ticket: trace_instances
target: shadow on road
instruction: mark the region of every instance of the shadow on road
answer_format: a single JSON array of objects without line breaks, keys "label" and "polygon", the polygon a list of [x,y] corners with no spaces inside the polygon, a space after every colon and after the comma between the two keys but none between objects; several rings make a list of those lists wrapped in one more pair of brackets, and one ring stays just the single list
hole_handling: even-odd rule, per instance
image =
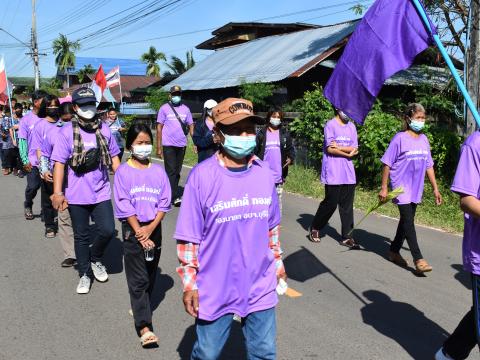
[{"label": "shadow on road", "polygon": [[469,273],[464,270],[462,264],[453,264],[450,266],[458,272],[454,275],[454,278],[464,285],[467,289],[471,290],[471,281]]},{"label": "shadow on road", "polygon": [[427,359],[432,358],[434,354],[442,344],[444,340],[448,337],[448,333],[440,326],[428,318],[420,311],[410,304],[401,302],[393,301],[388,295],[374,289],[363,292],[364,297],[372,302],[361,308],[361,313],[364,323],[370,325],[378,332],[395,341],[406,350],[412,359]]},{"label": "shadow on road", "polygon": [[[246,359],[246,353],[243,334],[241,326],[238,322],[232,320],[232,325],[230,335],[219,359],[222,360],[242,360]],[[191,354],[196,338],[195,325],[188,327],[177,349],[177,351],[181,360],[186,360],[190,359]]]},{"label": "shadow on road", "polygon": [[322,262],[312,253],[309,250],[302,246],[301,249],[289,255],[283,260],[287,275],[291,279],[300,282],[304,282],[317,276],[324,273],[329,272],[328,268],[322,264]]},{"label": "shadow on road", "polygon": [[166,274],[162,274],[161,268],[157,268],[157,274],[156,279],[151,298],[151,307],[154,312],[157,308],[164,299],[167,291],[171,289],[174,285],[174,279],[170,276]]}]

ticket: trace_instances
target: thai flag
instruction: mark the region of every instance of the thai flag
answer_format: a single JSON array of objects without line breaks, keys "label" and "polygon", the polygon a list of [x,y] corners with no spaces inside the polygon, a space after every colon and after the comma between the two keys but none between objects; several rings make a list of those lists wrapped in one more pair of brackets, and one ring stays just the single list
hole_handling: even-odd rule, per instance
[{"label": "thai flag", "polygon": [[5,63],[3,57],[1,57],[0,60],[0,94],[8,92],[7,91],[7,80],[5,67]]},{"label": "thai flag", "polygon": [[106,76],[107,88],[109,88],[120,85],[120,77],[119,66],[117,66],[111,70],[110,71]]},{"label": "thai flag", "polygon": [[91,83],[90,88],[95,92],[96,98],[97,103],[100,103],[102,99],[103,93],[103,92],[107,86],[106,78],[103,69],[102,65],[100,65],[95,77],[94,81]]}]

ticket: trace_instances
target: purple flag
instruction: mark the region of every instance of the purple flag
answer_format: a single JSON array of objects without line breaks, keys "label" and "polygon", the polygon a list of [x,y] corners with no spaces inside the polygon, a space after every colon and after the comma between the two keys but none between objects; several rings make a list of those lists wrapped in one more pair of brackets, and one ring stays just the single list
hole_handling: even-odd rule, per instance
[{"label": "purple flag", "polygon": [[[376,97],[385,81],[399,71],[410,67],[416,55],[426,49],[432,42],[432,38],[428,30],[424,25],[413,3],[409,0],[377,0],[369,9],[349,40],[324,90],[324,95],[336,108],[340,109],[358,123],[362,124],[365,118],[372,107]],[[432,31],[436,31],[432,23]]]}]

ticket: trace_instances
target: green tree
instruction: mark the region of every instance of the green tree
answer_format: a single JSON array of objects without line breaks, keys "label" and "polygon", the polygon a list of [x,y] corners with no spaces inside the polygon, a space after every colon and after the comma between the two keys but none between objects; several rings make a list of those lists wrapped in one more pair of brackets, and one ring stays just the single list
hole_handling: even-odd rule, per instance
[{"label": "green tree", "polygon": [[146,75],[149,76],[154,76],[159,77],[161,73],[160,72],[160,66],[157,62],[161,60],[166,61],[166,57],[164,53],[160,52],[157,52],[156,48],[154,46],[150,46],[149,50],[145,53],[141,55],[141,61],[147,64]]},{"label": "green tree", "polygon": [[172,71],[168,71],[163,75],[166,76],[172,75],[174,76],[178,76],[187,71],[195,65],[195,61],[193,57],[193,51],[191,50],[186,52],[186,60],[184,63],[179,57],[175,56],[171,56],[171,60],[170,63],[166,63],[167,67]]},{"label": "green tree", "polygon": [[169,98],[169,94],[161,88],[150,88],[147,95],[146,97],[145,95],[145,99],[150,106],[150,108],[158,112],[158,111],[163,104],[167,102]]},{"label": "green tree", "polygon": [[254,83],[248,83],[241,79],[241,84],[239,87],[239,95],[243,98],[251,101],[257,110],[261,109],[265,109],[268,104],[268,99],[272,96],[275,89],[275,85],[268,83],[262,83],[258,82]]},{"label": "green tree", "polygon": [[55,63],[60,71],[66,71],[67,75],[67,87],[70,87],[69,76],[67,69],[75,66],[75,52],[80,49],[80,45],[79,41],[69,41],[67,37],[63,34],[60,34],[58,38],[54,40],[52,44],[53,52],[55,56]]},{"label": "green tree", "polygon": [[95,74],[95,70],[90,63],[87,65],[86,65],[81,69],[77,72],[77,75],[80,83],[83,83],[84,79],[89,77],[88,76],[88,75],[93,74]]}]

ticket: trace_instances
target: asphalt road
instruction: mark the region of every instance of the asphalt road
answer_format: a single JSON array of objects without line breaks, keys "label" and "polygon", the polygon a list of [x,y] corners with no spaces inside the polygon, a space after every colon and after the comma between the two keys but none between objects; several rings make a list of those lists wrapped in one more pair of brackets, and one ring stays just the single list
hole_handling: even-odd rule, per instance
[{"label": "asphalt road", "polygon": [[[351,251],[337,244],[339,224],[338,214],[334,215],[321,243],[317,245],[306,240],[306,229],[317,206],[317,201],[286,193],[284,197],[284,212],[282,238],[290,286],[304,295],[298,299],[282,298],[277,309],[278,325],[278,359],[430,359],[470,306],[470,293],[468,289],[468,277],[461,268],[461,237],[421,227],[417,228],[423,254],[435,269],[429,276],[420,277],[387,261],[385,257],[390,239],[394,234],[397,221],[371,215],[354,234],[364,250]],[[164,222],[164,245],[154,297],[155,308],[154,319],[155,330],[160,339],[159,349],[146,350],[141,348],[128,311],[130,307],[122,260],[122,244],[118,237],[110,243],[105,261],[111,277],[107,283],[94,282],[90,294],[80,296],[75,293],[78,278],[75,270],[59,268],[62,254],[58,239],[44,239],[41,220],[24,221],[22,205],[25,181],[10,176],[0,178],[1,199],[0,214],[0,359],[188,359],[195,336],[193,321],[183,310],[180,281],[175,272],[176,264],[175,243],[172,237],[178,208],[169,213]],[[235,325],[224,353],[224,359],[245,359],[241,329]],[[34,213],[39,214],[39,193],[34,208]],[[470,358],[478,357],[476,349]]]}]

